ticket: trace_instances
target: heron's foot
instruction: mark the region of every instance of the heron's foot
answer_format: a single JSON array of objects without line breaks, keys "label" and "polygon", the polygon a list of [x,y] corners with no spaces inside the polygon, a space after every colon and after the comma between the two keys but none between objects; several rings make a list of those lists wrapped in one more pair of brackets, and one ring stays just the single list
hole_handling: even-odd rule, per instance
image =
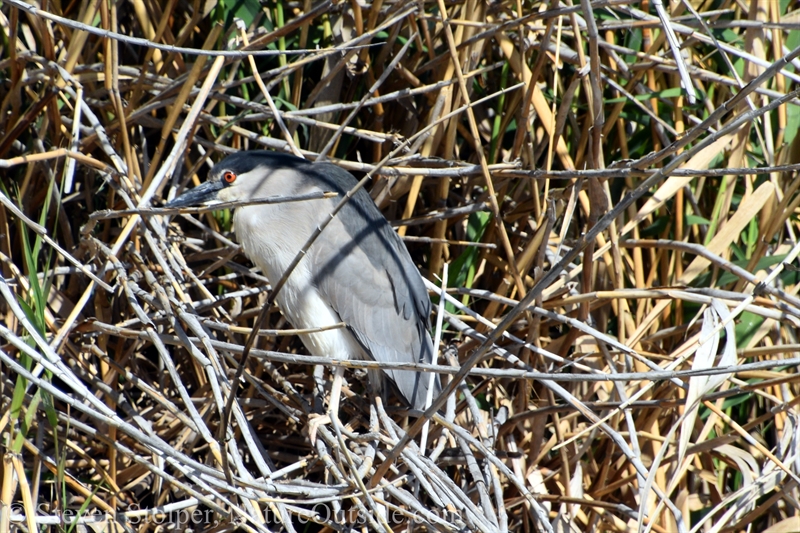
[{"label": "heron's foot", "polygon": [[312,445],[314,445],[316,440],[317,433],[320,426],[328,424],[332,422],[331,418],[329,414],[322,415],[322,414],[313,413],[309,415],[308,430],[309,438]]},{"label": "heron's foot", "polygon": [[331,398],[327,414],[323,415],[315,414],[309,414],[309,437],[312,445],[315,445],[317,431],[321,425],[326,424],[335,423],[337,428],[340,428],[338,413],[339,409],[344,368],[339,366],[335,371],[331,389]]}]

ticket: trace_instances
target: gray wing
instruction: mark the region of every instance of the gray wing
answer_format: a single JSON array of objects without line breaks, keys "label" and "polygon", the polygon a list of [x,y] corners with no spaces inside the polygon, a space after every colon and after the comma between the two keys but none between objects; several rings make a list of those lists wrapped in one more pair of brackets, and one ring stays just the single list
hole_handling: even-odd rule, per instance
[{"label": "gray wing", "polygon": [[[371,357],[378,362],[432,362],[433,347],[428,330],[431,304],[420,274],[413,263],[402,241],[391,228],[365,191],[362,195],[356,195],[321,236],[321,242],[312,248],[311,258],[316,264],[315,284],[329,300],[332,306]],[[386,370],[399,391],[413,408],[423,410],[431,374],[396,370]],[[434,384],[434,399],[441,389],[437,375]]]}]

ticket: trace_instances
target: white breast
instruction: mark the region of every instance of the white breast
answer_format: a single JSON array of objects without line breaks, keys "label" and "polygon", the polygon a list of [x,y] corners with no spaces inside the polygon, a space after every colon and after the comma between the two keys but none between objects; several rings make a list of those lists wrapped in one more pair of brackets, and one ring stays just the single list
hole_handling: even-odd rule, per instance
[{"label": "white breast", "polygon": [[[253,206],[238,209],[234,216],[234,231],[246,254],[262,271],[274,286],[279,280],[313,231],[314,224],[300,220],[276,206]],[[334,326],[342,321],[313,283],[308,258],[304,257],[298,264],[277,296],[276,301],[286,318],[295,328],[306,329]],[[300,335],[301,340],[312,355],[330,357],[335,359],[366,358],[363,350],[351,333],[344,326],[336,329]]]}]

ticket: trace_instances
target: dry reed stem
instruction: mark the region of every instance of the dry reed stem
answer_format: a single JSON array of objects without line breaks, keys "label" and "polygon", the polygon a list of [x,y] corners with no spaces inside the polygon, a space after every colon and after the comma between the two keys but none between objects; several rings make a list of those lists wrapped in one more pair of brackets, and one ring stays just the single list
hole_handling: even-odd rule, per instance
[{"label": "dry reed stem", "polygon": [[[8,0],[0,8],[0,314],[0,432],[4,455],[0,483],[0,531],[80,527],[135,531],[172,527],[258,531],[388,530],[485,531],[786,531],[797,529],[800,342],[799,247],[798,102],[798,11],[780,12],[784,3],[504,2],[246,2],[204,13],[201,2],[31,4]],[[265,148],[330,160],[355,173],[407,242],[434,298],[441,357],[420,370],[440,373],[447,388],[423,417],[408,417],[395,397],[369,397],[364,370],[410,366],[309,357],[268,296],[281,280],[266,280],[243,256],[231,231],[230,211],[159,210],[162,201],[203,180],[206,168],[231,151]],[[305,428],[315,411],[312,367],[348,368],[340,425],[322,426],[313,445]],[[248,336],[255,344],[241,366]]]}]

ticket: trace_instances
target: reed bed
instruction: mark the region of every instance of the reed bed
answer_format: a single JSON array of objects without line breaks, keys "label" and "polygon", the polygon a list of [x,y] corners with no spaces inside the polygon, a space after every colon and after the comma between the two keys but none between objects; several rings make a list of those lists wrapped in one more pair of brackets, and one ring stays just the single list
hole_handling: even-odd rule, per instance
[{"label": "reed bed", "polygon": [[[798,252],[800,12],[794,2],[477,1],[266,2],[26,2],[7,0],[0,5],[0,434],[0,531],[479,531],[483,532],[692,531],[798,531],[800,473]],[[335,162],[358,177],[403,238],[429,285],[439,359],[420,369],[440,374],[446,389],[423,417],[412,416],[394,395],[369,395],[365,370],[386,365],[311,357],[273,303],[270,282],[246,259],[231,230],[231,210],[163,211],[164,202],[204,179],[208,168],[229,152],[267,148]],[[347,367],[340,426],[322,425],[313,443],[307,425],[321,411],[312,376],[318,367],[328,376],[338,364]]]}]

